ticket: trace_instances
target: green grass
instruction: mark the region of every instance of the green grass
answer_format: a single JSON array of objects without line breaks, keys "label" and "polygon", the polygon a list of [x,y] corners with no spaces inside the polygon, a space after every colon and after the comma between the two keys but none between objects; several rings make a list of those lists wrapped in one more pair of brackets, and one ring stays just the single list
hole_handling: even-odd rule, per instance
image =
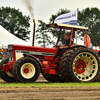
[{"label": "green grass", "polygon": [[100,86],[100,83],[98,82],[96,83],[0,83],[0,87],[76,87],[80,86],[87,87],[93,87]]}]

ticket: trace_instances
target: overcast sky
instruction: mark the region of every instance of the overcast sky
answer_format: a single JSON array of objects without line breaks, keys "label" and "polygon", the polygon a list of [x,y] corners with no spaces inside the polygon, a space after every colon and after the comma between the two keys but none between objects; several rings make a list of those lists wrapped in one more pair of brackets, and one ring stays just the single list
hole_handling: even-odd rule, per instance
[{"label": "overcast sky", "polygon": [[[62,9],[66,8],[72,11],[76,9],[77,8],[79,8],[80,11],[86,8],[87,7],[98,7],[100,10],[100,0],[33,0],[34,2],[34,4],[32,4],[34,9],[34,17],[36,21],[37,22],[35,23],[39,23],[37,21],[40,20],[41,20],[47,23],[49,22],[49,17],[50,19],[51,15],[56,13],[59,9],[64,8]],[[24,15],[30,15],[28,10],[24,4],[23,4],[21,0],[0,0],[0,7],[4,6],[5,7],[7,6],[18,9],[22,12],[23,12]],[[30,22],[31,26],[30,29],[32,35],[32,26],[33,28],[32,19]],[[31,42],[31,41],[32,40],[28,41]]]}]

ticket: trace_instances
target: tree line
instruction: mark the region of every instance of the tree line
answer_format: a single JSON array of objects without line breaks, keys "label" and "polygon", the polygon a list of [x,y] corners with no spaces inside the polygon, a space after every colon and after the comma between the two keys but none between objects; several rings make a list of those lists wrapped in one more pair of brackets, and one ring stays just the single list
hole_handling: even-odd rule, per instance
[{"label": "tree line", "polygon": [[19,11],[19,9],[12,8],[8,7],[3,7],[3,5],[0,9],[0,26],[1,24],[4,28],[17,37],[23,40],[27,41],[28,38],[29,40],[29,36],[28,36],[30,33],[29,29],[30,25],[29,21],[30,19],[30,17],[22,14],[23,13]]},{"label": "tree line", "polygon": [[[86,8],[81,11],[78,11],[78,25],[88,27],[88,35],[89,35],[91,39],[91,43],[100,42],[100,9],[96,8],[98,7],[95,7],[91,8]],[[38,25],[37,32],[38,32],[36,36],[36,39],[41,39],[37,42],[40,44],[45,47],[46,46],[49,44],[53,43],[53,41],[48,34],[50,34],[54,37],[57,38],[58,36],[58,31],[54,29],[47,28],[45,25],[47,24],[41,20],[37,21],[39,22],[39,27]],[[49,23],[54,23],[55,18],[60,15],[63,14],[70,12],[70,9],[69,11],[66,7],[65,9],[59,9],[57,13],[56,14],[52,14],[49,20]],[[76,35],[75,33],[75,38],[78,39],[79,39],[79,38],[84,36],[84,30],[83,32],[79,31],[77,31]],[[64,39],[63,36],[64,38],[64,33],[66,33],[66,30],[63,30],[61,34],[60,40],[63,44],[64,43]],[[47,39],[42,39],[45,38]]]},{"label": "tree line", "polygon": [[[30,22],[30,17],[25,15],[23,15],[23,13],[19,11],[19,9],[12,8],[8,7],[3,7],[3,5],[0,9],[0,25],[1,25],[11,33],[18,37],[19,38],[26,41],[29,39],[29,35],[30,33],[29,29],[30,25],[29,20]],[[91,7],[93,8],[86,8],[81,11],[78,11],[78,25],[88,27],[88,34],[91,38],[91,42],[93,43],[96,42],[100,42],[100,27],[99,29],[100,25],[100,9],[96,7]],[[56,39],[58,36],[58,32],[59,32],[58,30],[46,27],[46,23],[41,20],[38,20],[38,27],[36,31],[35,39],[37,40],[38,44],[39,44],[43,47],[45,47],[51,44],[54,44],[54,39],[53,41],[54,37]],[[70,12],[72,12],[66,8],[64,9],[62,8],[60,9],[56,13],[51,15],[49,19],[49,23],[54,23],[55,18],[60,15],[63,14]],[[62,30],[62,32],[60,38],[61,43],[64,43],[64,33],[68,32],[66,30]],[[78,31],[75,36],[76,36],[77,40],[78,39],[84,35],[83,32]],[[53,39],[51,38],[53,37]],[[52,34],[52,37],[51,36]]]}]

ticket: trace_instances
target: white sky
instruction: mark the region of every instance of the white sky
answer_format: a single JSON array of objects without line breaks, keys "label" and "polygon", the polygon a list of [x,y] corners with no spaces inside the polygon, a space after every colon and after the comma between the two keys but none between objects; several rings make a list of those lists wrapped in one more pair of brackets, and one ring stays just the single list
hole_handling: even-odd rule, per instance
[{"label": "white sky", "polygon": [[[77,8],[79,8],[80,11],[86,8],[87,7],[98,7],[100,10],[100,0],[34,0],[34,4],[32,4],[34,9],[34,17],[37,24],[39,23],[36,21],[41,20],[47,23],[49,22],[49,17],[50,19],[51,15],[56,13],[59,9],[64,8],[62,9],[66,8],[72,11],[76,9]],[[24,4],[22,4],[21,0],[0,0],[0,7],[4,6],[5,7],[7,6],[18,9],[22,12],[23,12],[24,15],[30,15],[28,10]],[[31,33],[30,38],[32,38],[32,34],[33,28],[32,30],[33,24],[32,19],[30,22],[31,26],[30,29]],[[31,43],[31,39],[29,42]],[[35,45],[37,45],[36,43]]]}]

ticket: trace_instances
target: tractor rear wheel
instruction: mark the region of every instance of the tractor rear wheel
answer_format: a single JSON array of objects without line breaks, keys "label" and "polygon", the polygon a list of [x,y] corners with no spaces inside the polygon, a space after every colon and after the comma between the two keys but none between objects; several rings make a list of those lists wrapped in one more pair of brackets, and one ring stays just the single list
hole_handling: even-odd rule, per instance
[{"label": "tractor rear wheel", "polygon": [[15,82],[15,80],[13,76],[12,72],[8,71],[2,71],[2,66],[3,64],[7,64],[9,60],[9,58],[4,58],[0,63],[0,76],[4,81],[9,82]]},{"label": "tractor rear wheel", "polygon": [[40,72],[40,67],[38,63],[35,59],[28,57],[24,57],[22,58],[21,58],[15,62],[15,63],[12,70],[13,74],[15,78],[16,79],[20,80],[20,81],[25,83],[30,82],[34,82],[38,79]]},{"label": "tractor rear wheel", "polygon": [[64,54],[61,59],[60,64],[60,72],[62,76],[65,80],[66,81],[71,81],[69,80],[76,82],[94,82],[98,81],[100,74],[100,62],[98,58],[98,56],[96,52],[88,48],[82,47],[77,48],[71,49],[64,53]]},{"label": "tractor rear wheel", "polygon": [[50,82],[64,82],[63,78],[62,77],[58,75],[48,74],[43,74],[43,77]]}]

